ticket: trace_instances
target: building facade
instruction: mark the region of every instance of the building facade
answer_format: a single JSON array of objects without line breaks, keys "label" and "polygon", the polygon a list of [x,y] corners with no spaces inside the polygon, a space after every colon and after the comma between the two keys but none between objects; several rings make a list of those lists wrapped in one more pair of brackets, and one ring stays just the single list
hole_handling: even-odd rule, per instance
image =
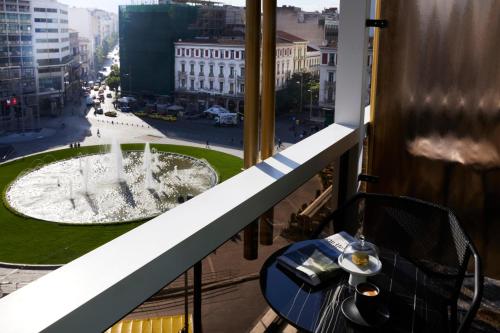
[{"label": "building facade", "polygon": [[72,59],[69,65],[65,74],[65,103],[72,101],[78,101],[78,99],[82,93],[81,87],[82,87],[81,77],[82,73],[82,65],[80,61],[80,52],[79,39],[78,32],[70,30],[69,34],[70,38],[70,51]]},{"label": "building facade", "polygon": [[306,71],[316,76],[319,76],[320,72],[321,56],[321,52],[319,48],[316,48],[308,45],[307,47],[306,58]]},{"label": "building facade", "polygon": [[70,38],[68,24],[68,6],[60,3],[55,0],[32,0],[32,17],[35,59],[37,66],[36,74],[39,110],[41,115],[49,115],[53,116],[61,113],[65,103],[65,93],[68,83],[65,77],[69,75],[68,72],[73,59],[70,47]]},{"label": "building facade", "polygon": [[93,61],[91,50],[91,43],[89,39],[84,37],[78,36],[79,54],[79,61],[81,65],[81,80],[88,81],[92,66]]},{"label": "building facade", "polygon": [[[175,42],[175,80],[176,102],[195,110],[202,110],[212,105],[217,104],[223,106],[232,111],[241,111],[243,107],[243,99],[245,87],[245,46],[243,40],[229,39],[231,40],[219,39],[214,40],[195,39],[184,41]],[[285,86],[293,71],[295,44],[277,37],[276,56],[276,89],[278,90]]]},{"label": "building facade", "polygon": [[32,20],[31,5],[29,1],[16,0],[0,1],[0,132],[22,130],[37,127],[39,116],[37,104],[35,66],[32,33],[33,27]]},{"label": "building facade", "polygon": [[[336,79],[337,61],[338,61],[337,54],[337,41],[333,40],[326,46],[321,48],[320,82],[319,99],[319,106],[326,108],[333,109],[335,105]],[[368,57],[366,67],[368,82],[365,105],[369,103],[370,94],[369,94],[371,83],[370,81],[373,56],[372,40],[370,40],[370,44],[368,52]]]}]

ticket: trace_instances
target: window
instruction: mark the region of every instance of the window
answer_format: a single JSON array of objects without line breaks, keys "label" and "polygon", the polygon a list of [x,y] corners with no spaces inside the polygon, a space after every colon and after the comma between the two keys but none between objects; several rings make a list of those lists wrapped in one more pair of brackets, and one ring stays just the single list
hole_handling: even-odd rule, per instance
[{"label": "window", "polygon": [[230,88],[229,92],[230,94],[234,94],[234,84],[232,83],[230,83]]},{"label": "window", "polygon": [[180,56],[181,52],[180,54],[180,49],[176,49],[176,55],[179,56]]},{"label": "window", "polygon": [[181,72],[184,73],[185,73],[185,64],[183,64],[185,63],[181,64]]},{"label": "window", "polygon": [[49,77],[47,78],[40,78],[39,81],[39,90],[42,92],[47,92],[61,90],[62,87],[61,82],[61,78],[59,77]]},{"label": "window", "polygon": [[50,48],[48,49],[37,49],[37,53],[58,53],[59,51],[59,49],[57,48]]},{"label": "window", "polygon": [[50,23],[57,23],[57,19],[47,18],[34,18],[35,22]]},{"label": "window", "polygon": [[202,64],[198,65],[200,66],[200,75],[204,75],[204,65]]},{"label": "window", "polygon": [[222,93],[224,88],[224,82],[219,82],[219,89],[220,93]]},{"label": "window", "polygon": [[232,53],[230,53],[231,55],[231,59],[234,59],[235,54],[234,50],[229,51]]},{"label": "window", "polygon": [[190,80],[190,89],[193,90],[194,90],[194,80],[192,80],[194,79]]},{"label": "window", "polygon": [[241,67],[240,72],[241,77],[243,78],[245,74],[245,68],[243,67]]},{"label": "window", "polygon": [[185,48],[182,48],[181,51],[181,55],[184,56],[185,56]]},{"label": "window", "polygon": [[335,79],[335,73],[333,72],[328,72],[328,81],[329,83],[333,83]]},{"label": "window", "polygon": [[190,75],[194,75],[194,64],[190,64]]},{"label": "window", "polygon": [[181,81],[181,87],[184,88],[186,87],[186,81],[187,80],[183,79]]},{"label": "window", "polygon": [[204,80],[200,80],[200,89],[204,89]]},{"label": "window", "polygon": [[210,90],[213,90],[214,89],[213,82],[214,81],[209,81],[209,86]]},{"label": "window", "polygon": [[219,76],[223,76],[223,72],[224,66],[221,65],[220,68]]},{"label": "window", "polygon": [[195,54],[196,57],[199,57],[199,51],[200,50],[196,49]]},{"label": "window", "polygon": [[58,29],[39,28],[37,28],[36,27],[35,32],[40,33],[58,33]]},{"label": "window", "polygon": [[67,15],[68,13],[68,12],[64,10],[60,10],[60,13],[64,15]]},{"label": "window", "polygon": [[215,50],[214,54],[215,52],[215,58],[218,58],[219,56],[219,51],[217,50]]},{"label": "window", "polygon": [[226,50],[225,53],[225,57],[226,59],[229,58],[229,51]]},{"label": "window", "polygon": [[234,77],[234,67],[231,66],[230,69],[230,77]]},{"label": "window", "polygon": [[239,59],[240,55],[240,52],[238,51],[236,51],[235,54],[236,59]]},{"label": "window", "polygon": [[44,8],[36,8],[35,6],[34,11],[35,12],[46,12],[46,9]]},{"label": "window", "polygon": [[334,53],[329,53],[328,56],[328,65],[334,65],[332,66],[336,65],[336,54]]},{"label": "window", "polygon": [[46,11],[50,13],[56,13],[59,11],[57,9],[51,8],[47,8]]},{"label": "window", "polygon": [[245,85],[244,84],[240,84],[240,93],[244,93],[244,89]]},{"label": "window", "polygon": [[69,50],[69,46],[65,47],[64,46],[61,50],[62,52],[67,51]]},{"label": "window", "polygon": [[213,76],[214,75],[213,71],[214,67],[215,66],[211,64],[209,67],[209,75]]},{"label": "window", "polygon": [[207,49],[205,49],[205,57],[208,58],[209,56],[209,50]]}]

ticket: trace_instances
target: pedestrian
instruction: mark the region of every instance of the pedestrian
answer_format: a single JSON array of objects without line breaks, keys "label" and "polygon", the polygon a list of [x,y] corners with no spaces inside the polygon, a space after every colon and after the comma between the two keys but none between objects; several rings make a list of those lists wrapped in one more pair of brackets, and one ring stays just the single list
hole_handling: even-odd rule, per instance
[{"label": "pedestrian", "polygon": [[97,136],[100,137],[100,132],[98,128],[97,131]]},{"label": "pedestrian", "polygon": [[79,149],[80,147],[80,143],[78,141],[77,146]]},{"label": "pedestrian", "polygon": [[282,146],[282,142],[280,138],[278,138],[278,148],[279,150]]},{"label": "pedestrian", "polygon": [[207,138],[206,143],[206,149],[210,149],[209,141]]},{"label": "pedestrian", "polygon": [[73,144],[71,142],[70,144],[70,148],[73,148]]}]

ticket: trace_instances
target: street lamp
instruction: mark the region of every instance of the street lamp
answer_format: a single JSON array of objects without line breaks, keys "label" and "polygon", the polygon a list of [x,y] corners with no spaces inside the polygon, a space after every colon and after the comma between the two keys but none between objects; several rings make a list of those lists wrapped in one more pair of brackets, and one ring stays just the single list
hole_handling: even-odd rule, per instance
[{"label": "street lamp", "polygon": [[309,120],[313,119],[312,118],[312,106],[313,102],[312,101],[312,97],[313,91],[310,89],[306,90],[309,92],[310,92],[310,105]]},{"label": "street lamp", "polygon": [[296,81],[297,84],[300,84],[300,106],[299,110],[301,114],[302,112],[302,108],[303,100],[302,102],[303,95],[302,97],[303,93],[303,75],[301,72],[301,79],[300,81]]}]

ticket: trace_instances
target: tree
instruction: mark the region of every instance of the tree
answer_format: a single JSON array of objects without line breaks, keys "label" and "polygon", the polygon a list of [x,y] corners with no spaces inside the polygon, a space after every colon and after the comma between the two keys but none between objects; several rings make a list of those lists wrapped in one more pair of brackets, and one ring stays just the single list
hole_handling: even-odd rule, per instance
[{"label": "tree", "polygon": [[110,74],[107,78],[106,80],[106,84],[108,85],[111,90],[116,90],[120,85],[120,70],[118,66],[116,65],[112,65]]},{"label": "tree", "polygon": [[[302,102],[305,106],[309,104],[309,94],[308,90],[312,90],[313,99],[313,103],[316,104],[318,99],[319,85],[319,78],[311,73],[306,72],[302,73],[295,73],[288,79],[284,88],[276,92],[276,112],[279,113],[289,112],[293,110],[299,111],[300,107],[300,102],[301,100],[300,95],[302,91]],[[302,83],[302,89],[300,88]]]}]

